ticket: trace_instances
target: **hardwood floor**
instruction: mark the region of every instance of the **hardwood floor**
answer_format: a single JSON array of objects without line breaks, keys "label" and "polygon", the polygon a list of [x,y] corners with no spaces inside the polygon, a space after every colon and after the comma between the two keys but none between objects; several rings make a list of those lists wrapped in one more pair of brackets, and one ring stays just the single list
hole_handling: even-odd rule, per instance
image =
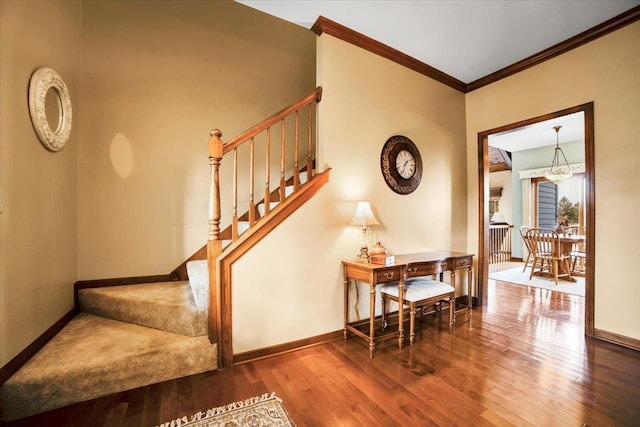
[{"label": "hardwood floor", "polygon": [[454,333],[449,332],[445,314],[440,324],[435,316],[428,316],[416,324],[418,331],[415,345],[398,350],[395,339],[379,344],[375,358],[369,359],[367,346],[359,339],[342,340],[232,367],[222,371],[205,373],[149,386],[81,403],[12,423],[8,426],[153,426],[209,408],[275,391],[298,426],[420,426],[435,425],[640,426],[640,352],[599,341],[585,339],[583,333],[583,297],[490,281],[488,305],[475,308],[471,321],[460,315]]}]

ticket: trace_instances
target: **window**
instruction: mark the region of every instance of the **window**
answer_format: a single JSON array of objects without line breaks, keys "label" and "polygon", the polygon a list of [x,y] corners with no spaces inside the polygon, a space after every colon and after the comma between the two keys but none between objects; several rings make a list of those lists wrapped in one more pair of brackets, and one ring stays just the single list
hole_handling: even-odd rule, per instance
[{"label": "window", "polygon": [[532,180],[532,189],[534,197],[533,199],[535,204],[534,209],[535,216],[534,219],[534,226],[540,228],[555,229],[557,225],[557,186],[545,178],[536,178]]},{"label": "window", "polygon": [[534,227],[552,229],[556,229],[560,219],[564,221],[563,225],[570,225],[583,226],[585,223],[584,216],[584,173],[579,173],[574,175],[570,178],[557,184],[555,184],[545,178],[532,178],[531,183],[532,199],[534,203],[533,210],[534,214],[533,223]]},{"label": "window", "polygon": [[575,174],[570,178],[558,184],[558,215],[562,217],[565,221],[567,226],[585,226],[584,202],[585,198],[585,184],[584,173]]}]

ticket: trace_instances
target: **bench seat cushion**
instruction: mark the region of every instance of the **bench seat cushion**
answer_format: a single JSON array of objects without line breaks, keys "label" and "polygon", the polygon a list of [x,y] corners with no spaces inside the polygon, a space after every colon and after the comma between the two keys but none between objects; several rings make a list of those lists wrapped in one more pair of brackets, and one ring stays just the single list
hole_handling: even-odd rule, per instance
[{"label": "bench seat cushion", "polygon": [[[405,281],[404,294],[405,301],[416,302],[442,295],[444,296],[456,291],[450,284],[426,278],[415,278]],[[389,282],[382,286],[381,292],[398,298],[398,282]]]}]

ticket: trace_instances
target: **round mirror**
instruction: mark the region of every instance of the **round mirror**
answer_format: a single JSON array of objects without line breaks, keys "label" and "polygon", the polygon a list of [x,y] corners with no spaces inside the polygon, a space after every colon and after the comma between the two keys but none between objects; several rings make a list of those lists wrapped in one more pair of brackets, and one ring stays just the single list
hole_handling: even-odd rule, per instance
[{"label": "round mirror", "polygon": [[59,127],[61,124],[61,100],[59,94],[55,88],[52,87],[48,89],[45,98],[45,115],[47,119],[47,123],[54,133],[59,132]]},{"label": "round mirror", "polygon": [[40,140],[46,148],[52,151],[59,151],[64,147],[70,135],[72,119],[72,112],[70,96],[66,85],[58,73],[48,67],[43,67],[36,70],[31,77],[29,89],[29,104],[31,119],[35,130]]}]

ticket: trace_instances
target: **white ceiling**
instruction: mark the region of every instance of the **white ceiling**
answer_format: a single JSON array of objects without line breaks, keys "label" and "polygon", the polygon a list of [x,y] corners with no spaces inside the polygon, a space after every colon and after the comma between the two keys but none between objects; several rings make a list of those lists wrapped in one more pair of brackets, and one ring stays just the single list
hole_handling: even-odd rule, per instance
[{"label": "white ceiling", "polygon": [[469,83],[528,57],[591,28],[640,4],[639,0],[277,0],[235,0],[241,3],[309,29],[320,15],[392,47],[464,82]]},{"label": "white ceiling", "polygon": [[556,144],[556,137],[555,126],[561,126],[557,136],[560,144],[567,142],[580,141],[584,141],[584,112],[576,113],[556,118],[542,122],[489,136],[489,145],[498,148],[513,152],[531,149]]}]

